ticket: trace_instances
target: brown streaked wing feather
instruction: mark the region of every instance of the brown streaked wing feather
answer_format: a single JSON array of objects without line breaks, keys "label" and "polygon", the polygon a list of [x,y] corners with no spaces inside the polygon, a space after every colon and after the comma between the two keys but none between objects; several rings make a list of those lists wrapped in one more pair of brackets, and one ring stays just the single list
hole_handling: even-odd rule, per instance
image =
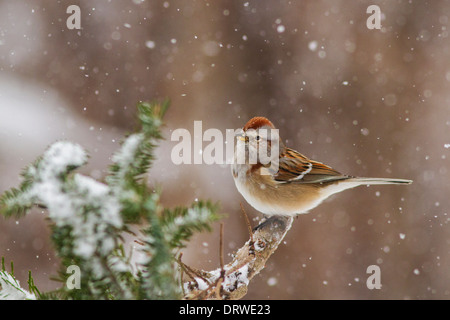
[{"label": "brown streaked wing feather", "polygon": [[311,183],[315,183],[345,179],[349,177],[344,175],[328,166],[322,163],[312,160],[292,149],[286,148],[283,154],[280,155],[279,171],[274,177],[275,180],[279,182]]},{"label": "brown streaked wing feather", "polygon": [[297,152],[289,148],[285,148],[284,152],[280,156],[279,169],[278,173],[274,176],[275,180],[284,182],[292,180],[297,178],[309,169],[310,165],[309,159]]}]

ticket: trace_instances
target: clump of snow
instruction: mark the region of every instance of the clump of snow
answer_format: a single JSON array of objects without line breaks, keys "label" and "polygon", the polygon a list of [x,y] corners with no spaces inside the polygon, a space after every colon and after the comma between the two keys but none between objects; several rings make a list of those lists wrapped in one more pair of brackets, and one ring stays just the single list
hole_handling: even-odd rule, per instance
[{"label": "clump of snow", "polygon": [[204,290],[208,289],[209,285],[210,284],[204,281],[204,280],[200,278],[196,278],[195,280],[197,283],[199,291],[200,290]]},{"label": "clump of snow", "polygon": [[[120,168],[127,168],[133,163],[135,154],[136,154],[138,148],[144,139],[145,138],[143,134],[133,134],[128,137],[124,142],[119,152],[118,152],[112,157],[112,161],[117,164],[118,164]],[[123,177],[119,173],[118,180],[122,180]],[[126,174],[123,171],[122,174]]]},{"label": "clump of snow", "polygon": [[87,160],[87,155],[83,149],[79,145],[63,141],[59,141],[50,146],[50,148],[46,151],[44,156],[40,164],[42,175],[45,175],[44,178],[56,177],[65,172],[66,172],[69,167],[78,167],[83,165]]},{"label": "clump of snow", "polygon": [[265,249],[266,245],[263,241],[256,241],[254,244],[254,249],[257,251],[261,251]]},{"label": "clump of snow", "polygon": [[231,292],[243,285],[247,286],[249,282],[248,275],[248,264],[245,264],[240,268],[236,271],[226,276],[223,285],[224,290]]},{"label": "clump of snow", "polygon": [[87,154],[79,145],[69,142],[60,141],[50,146],[36,166],[31,166],[26,173],[34,178],[34,182],[31,188],[25,192],[25,197],[46,206],[52,221],[59,227],[70,227],[74,243],[74,253],[85,259],[90,259],[96,251],[101,255],[106,255],[114,249],[115,241],[108,233],[109,228],[119,228],[123,225],[120,213],[121,206],[118,200],[113,195],[109,187],[89,177],[75,174],[72,180],[65,181],[64,174],[71,170],[84,164],[87,159]]},{"label": "clump of snow", "polygon": [[114,249],[115,244],[115,240],[108,235],[108,227],[120,228],[122,225],[122,220],[120,214],[120,205],[117,199],[111,195],[109,187],[90,178],[78,174],[74,176],[74,181],[77,188],[76,192],[78,197],[75,197],[74,203],[74,207],[77,207],[78,198],[85,199],[86,203],[79,205],[79,209],[90,206],[97,209],[92,211],[85,216],[84,214],[75,214],[75,217],[71,217],[65,222],[73,227],[73,233],[76,239],[76,243],[75,252],[86,258],[91,257],[97,248],[101,255],[105,256]]},{"label": "clump of snow", "polygon": [[[226,274],[222,283],[222,289],[228,292],[231,292],[237,289],[243,285],[249,285],[248,272],[249,274],[248,264],[245,264],[233,272],[228,273],[228,271],[236,266],[229,266],[224,268],[225,274]],[[219,268],[210,272],[210,277],[207,279],[202,279],[198,277],[193,278],[196,284],[196,288],[203,291],[207,289],[218,280],[221,275],[222,269]],[[185,292],[190,291],[190,286],[189,281],[183,284]]]}]

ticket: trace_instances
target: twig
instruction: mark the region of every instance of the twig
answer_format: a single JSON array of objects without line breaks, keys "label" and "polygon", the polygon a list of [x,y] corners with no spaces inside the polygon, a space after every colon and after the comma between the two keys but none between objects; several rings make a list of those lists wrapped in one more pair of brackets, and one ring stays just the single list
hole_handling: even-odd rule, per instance
[{"label": "twig", "polygon": [[245,218],[249,233],[250,237],[250,239],[253,243],[253,231],[247,214],[246,213],[246,212],[241,202],[240,205],[242,211]]},{"label": "twig", "polygon": [[220,240],[219,244],[220,258],[220,265],[222,272],[220,273],[224,273],[224,260],[223,243],[223,223],[221,223],[220,226]]},{"label": "twig", "polygon": [[207,283],[208,283],[208,279],[206,278],[205,277],[205,272],[194,268],[190,267],[181,261],[182,255],[182,253],[181,252],[177,260],[178,263],[181,267],[183,272],[184,271],[192,280],[193,278],[196,282],[196,287],[198,287],[198,281],[194,279],[198,278]]},{"label": "twig", "polygon": [[[219,250],[220,268],[221,266],[220,275],[212,284],[211,282],[210,284],[210,279],[206,279],[202,277],[202,279],[205,283],[209,283],[208,288],[203,290],[198,290],[198,292],[193,295],[190,295],[189,299],[212,299],[212,296],[214,293],[215,299],[221,299],[222,284],[224,280],[225,276],[224,262],[223,245],[223,223],[221,223],[220,226]],[[189,271],[189,276],[196,281],[198,289],[198,282]],[[183,264],[185,269],[191,269],[188,266]],[[183,289],[184,296],[186,297],[186,294]]]}]

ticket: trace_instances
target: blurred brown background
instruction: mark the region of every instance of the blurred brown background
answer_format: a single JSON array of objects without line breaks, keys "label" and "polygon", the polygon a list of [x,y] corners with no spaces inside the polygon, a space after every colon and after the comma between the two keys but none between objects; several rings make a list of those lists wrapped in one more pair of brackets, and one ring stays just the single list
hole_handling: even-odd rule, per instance
[{"label": "blurred brown background", "polygon": [[[449,179],[450,137],[450,1],[386,1],[271,1],[267,0],[237,1],[99,1],[24,1],[0,0],[0,192],[19,184],[19,170],[29,164],[54,140],[67,139],[82,144],[91,154],[90,164],[80,171],[99,179],[104,177],[109,160],[124,133],[134,128],[135,104],[141,100],[171,98],[171,105],[166,118],[165,140],[161,145],[149,180],[162,186],[164,205],[188,205],[197,198],[220,201],[224,218],[226,259],[248,239],[247,229],[239,207],[241,201],[252,219],[260,217],[237,192],[228,167],[217,165],[175,165],[170,161],[171,131],[177,128],[193,129],[193,120],[203,120],[203,128],[234,129],[242,126],[253,115],[267,116],[274,122],[288,145],[347,174],[414,179],[412,186],[381,186],[353,189],[337,195],[308,214],[297,218],[284,243],[271,258],[263,272],[252,281],[246,299],[448,299],[450,295]],[[32,271],[38,288],[44,291],[60,286],[48,278],[57,271],[58,259],[54,255],[44,214],[36,210],[19,221],[0,219],[0,255],[15,263],[15,273],[25,288],[28,270]],[[184,261],[196,268],[213,269],[219,266],[219,228],[216,224],[214,233],[198,235],[184,252]],[[367,7],[372,4],[379,5],[383,14],[381,31],[366,28]],[[374,264],[381,267],[382,290],[368,290],[366,268]],[[73,3],[81,7],[81,30],[68,30],[66,8]]]}]

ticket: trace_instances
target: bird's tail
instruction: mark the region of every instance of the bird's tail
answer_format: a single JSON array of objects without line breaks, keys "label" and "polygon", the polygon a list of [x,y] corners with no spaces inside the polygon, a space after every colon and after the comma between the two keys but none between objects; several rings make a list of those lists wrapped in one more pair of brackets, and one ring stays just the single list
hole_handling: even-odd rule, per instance
[{"label": "bird's tail", "polygon": [[382,178],[369,178],[359,177],[355,177],[347,180],[349,182],[354,182],[359,185],[374,185],[395,184],[410,184],[414,181],[410,180],[402,179]]},{"label": "bird's tail", "polygon": [[401,184],[405,185],[410,184],[414,181],[410,180],[402,179],[380,178],[373,178],[353,177],[349,177],[346,179],[344,179],[337,183],[328,186],[322,189],[322,193],[326,196],[329,196],[347,189],[365,185],[375,185],[396,184]]}]

